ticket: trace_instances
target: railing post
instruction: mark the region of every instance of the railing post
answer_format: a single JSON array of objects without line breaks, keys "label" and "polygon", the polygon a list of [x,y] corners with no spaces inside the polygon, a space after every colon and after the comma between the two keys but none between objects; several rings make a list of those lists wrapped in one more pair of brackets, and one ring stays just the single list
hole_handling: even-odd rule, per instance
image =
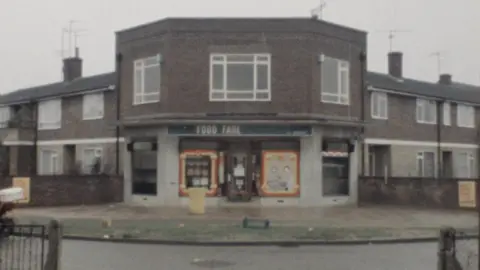
[{"label": "railing post", "polygon": [[62,250],[61,245],[63,232],[63,228],[58,220],[52,220],[49,225],[48,230],[48,250],[47,257],[44,270],[60,270],[61,252]]}]

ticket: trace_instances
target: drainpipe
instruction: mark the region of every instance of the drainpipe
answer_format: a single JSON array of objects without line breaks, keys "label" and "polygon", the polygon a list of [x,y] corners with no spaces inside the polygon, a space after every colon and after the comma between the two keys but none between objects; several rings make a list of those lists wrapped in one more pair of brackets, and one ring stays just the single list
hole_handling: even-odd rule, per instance
[{"label": "drainpipe", "polygon": [[38,122],[38,101],[33,101],[35,102],[31,102],[31,104],[33,112],[33,119],[30,121],[33,121],[33,126],[34,130],[33,135],[33,139],[34,155],[32,155],[33,163],[32,170],[33,175],[37,175],[38,173]]},{"label": "drainpipe", "polygon": [[442,139],[441,134],[442,118],[443,117],[442,102],[445,102],[445,100],[439,100],[436,102],[437,106],[436,112],[437,122],[436,128],[437,146],[437,178],[440,178],[444,176],[444,174],[442,168],[441,147],[441,141]]},{"label": "drainpipe", "polygon": [[120,121],[120,117],[121,95],[120,87],[121,83],[121,69],[122,55],[121,53],[117,53],[116,58],[116,83],[115,87],[116,99],[116,175],[120,175]]},{"label": "drainpipe", "polygon": [[[360,55],[361,75],[361,79],[360,77],[361,83],[361,122],[362,120],[361,132],[362,136],[360,137],[363,139],[365,138],[365,120],[366,116],[365,103],[367,91],[367,86],[365,77],[366,73],[366,58],[367,56],[365,51],[361,51]],[[363,141],[359,144],[361,147],[361,164],[362,164],[360,172],[362,176],[364,175],[365,167],[365,146]]]}]

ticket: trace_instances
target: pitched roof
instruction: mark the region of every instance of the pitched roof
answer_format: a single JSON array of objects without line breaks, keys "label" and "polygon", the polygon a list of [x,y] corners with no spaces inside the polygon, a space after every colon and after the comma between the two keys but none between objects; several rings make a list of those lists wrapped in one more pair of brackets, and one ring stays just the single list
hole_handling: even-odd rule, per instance
[{"label": "pitched roof", "polygon": [[0,96],[0,104],[13,104],[27,102],[34,100],[73,94],[92,90],[108,88],[110,86],[115,84],[115,72],[79,78],[69,82],[60,82],[28,88],[20,89]]},{"label": "pitched roof", "polygon": [[399,79],[387,74],[378,73],[376,72],[367,72],[367,81],[370,86],[377,88],[403,93],[429,97],[435,98],[446,99],[448,100],[480,104],[480,86],[477,86],[465,84],[453,83],[450,85],[445,85],[405,78]]}]

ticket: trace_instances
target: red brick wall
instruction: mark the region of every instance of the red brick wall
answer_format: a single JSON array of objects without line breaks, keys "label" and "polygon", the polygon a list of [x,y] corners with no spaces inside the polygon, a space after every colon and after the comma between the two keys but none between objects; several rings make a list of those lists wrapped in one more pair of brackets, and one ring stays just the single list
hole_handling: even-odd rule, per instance
[{"label": "red brick wall", "polygon": [[[30,199],[30,203],[26,206],[56,206],[79,205],[88,205],[112,203],[123,201],[123,178],[120,176],[94,175],[56,175],[54,176],[31,176]],[[11,186],[12,181],[12,177],[2,177],[0,180],[0,188]]]},{"label": "red brick wall", "polygon": [[[386,182],[383,177],[376,177],[365,176],[359,177],[358,188],[359,204],[367,204],[388,205],[401,206],[422,207],[444,209],[459,209],[458,185],[458,181],[463,179],[439,179],[411,177],[389,177]],[[475,179],[470,180],[475,181]]]}]

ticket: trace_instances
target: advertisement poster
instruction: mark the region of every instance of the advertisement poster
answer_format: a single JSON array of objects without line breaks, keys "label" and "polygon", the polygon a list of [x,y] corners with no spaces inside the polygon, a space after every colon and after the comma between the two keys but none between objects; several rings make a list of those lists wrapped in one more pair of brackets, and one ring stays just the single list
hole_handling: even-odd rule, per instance
[{"label": "advertisement poster", "polygon": [[474,181],[459,181],[458,184],[458,190],[459,206],[463,208],[475,208],[476,206],[476,185]]},{"label": "advertisement poster", "polygon": [[263,182],[261,188],[265,195],[282,196],[298,195],[299,191],[298,166],[298,154],[294,152],[284,151],[264,151],[263,156],[263,162],[264,166],[263,171]]},{"label": "advertisement poster", "polygon": [[18,203],[29,203],[30,201],[30,178],[26,177],[14,177],[13,180],[13,187],[19,187],[23,189],[24,195],[24,200],[19,200]]}]

